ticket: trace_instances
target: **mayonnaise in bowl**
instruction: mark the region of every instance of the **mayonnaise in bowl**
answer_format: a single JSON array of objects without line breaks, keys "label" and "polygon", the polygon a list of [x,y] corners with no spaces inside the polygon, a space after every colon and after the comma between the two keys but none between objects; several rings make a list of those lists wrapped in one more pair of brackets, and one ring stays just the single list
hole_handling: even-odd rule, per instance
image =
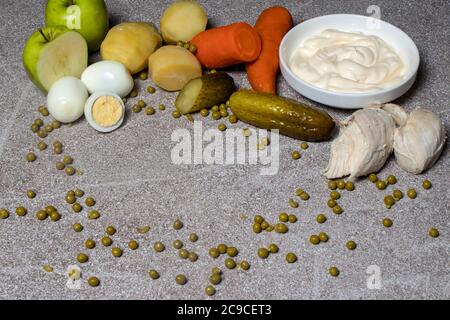
[{"label": "mayonnaise in bowl", "polygon": [[301,79],[319,88],[342,93],[364,93],[376,91],[395,86],[404,80],[407,69],[402,59],[394,49],[380,37],[373,35],[366,35],[362,33],[340,31],[335,29],[327,29],[318,34],[307,39],[294,50],[289,62],[289,67],[293,73]]}]

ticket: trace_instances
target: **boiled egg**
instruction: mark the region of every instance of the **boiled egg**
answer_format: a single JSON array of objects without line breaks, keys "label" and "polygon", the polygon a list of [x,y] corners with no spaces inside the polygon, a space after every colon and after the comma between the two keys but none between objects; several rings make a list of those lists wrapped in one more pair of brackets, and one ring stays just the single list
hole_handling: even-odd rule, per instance
[{"label": "boiled egg", "polygon": [[86,102],[88,98],[88,91],[86,87],[80,79],[73,77],[63,77],[54,83],[49,90],[47,97],[47,106],[50,114],[57,120],[63,123],[68,123],[73,122],[80,118],[83,114]]},{"label": "boiled egg", "polygon": [[124,119],[125,111],[125,106],[120,96],[112,92],[94,92],[86,102],[84,110],[85,117],[89,124],[96,130],[104,133],[113,131],[120,127]]},{"label": "boiled egg", "polygon": [[81,80],[86,86],[91,94],[95,92],[111,92],[123,97],[127,96],[132,90],[134,86],[134,82],[132,77],[124,65],[115,61],[101,61],[91,65],[82,73]]}]

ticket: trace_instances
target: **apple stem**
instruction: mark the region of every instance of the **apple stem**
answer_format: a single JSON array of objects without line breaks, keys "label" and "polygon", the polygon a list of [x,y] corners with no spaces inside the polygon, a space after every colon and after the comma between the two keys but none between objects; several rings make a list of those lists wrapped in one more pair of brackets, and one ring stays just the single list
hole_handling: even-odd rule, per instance
[{"label": "apple stem", "polygon": [[42,35],[46,42],[48,42],[49,41],[43,32],[42,29],[39,29],[40,34]]}]

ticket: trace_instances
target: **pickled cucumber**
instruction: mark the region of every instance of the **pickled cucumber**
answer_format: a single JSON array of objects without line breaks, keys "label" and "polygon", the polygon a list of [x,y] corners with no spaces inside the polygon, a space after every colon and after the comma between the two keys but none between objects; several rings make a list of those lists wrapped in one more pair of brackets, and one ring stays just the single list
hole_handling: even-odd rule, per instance
[{"label": "pickled cucumber", "polygon": [[191,113],[217,105],[225,103],[230,96],[235,90],[234,79],[227,74],[222,72],[217,73],[210,73],[191,80],[183,87],[176,100],[175,105],[178,110],[183,114]]},{"label": "pickled cucumber", "polygon": [[248,90],[241,90],[233,94],[230,98],[230,106],[233,113],[242,121],[261,128],[268,129],[278,129],[281,134],[297,139],[305,141],[321,141],[329,139],[335,126],[335,122],[326,112],[313,108],[305,104],[289,99],[270,94],[256,92]]}]

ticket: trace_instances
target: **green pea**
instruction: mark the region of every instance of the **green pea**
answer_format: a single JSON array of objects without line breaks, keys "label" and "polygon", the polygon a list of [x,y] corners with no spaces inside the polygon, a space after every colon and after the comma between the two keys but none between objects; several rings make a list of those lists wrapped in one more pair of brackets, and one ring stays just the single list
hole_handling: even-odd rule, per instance
[{"label": "green pea", "polygon": [[10,214],[8,210],[6,209],[1,209],[0,212],[0,219],[5,219],[9,218]]},{"label": "green pea", "polygon": [[249,262],[245,260],[244,260],[240,262],[240,268],[243,270],[249,270],[250,266]]},{"label": "green pea", "polygon": [[33,190],[27,190],[27,191],[26,193],[28,198],[31,199],[35,198],[36,196],[36,192]]},{"label": "green pea", "polygon": [[369,181],[373,182],[371,183],[376,183],[378,180],[378,178],[376,174],[373,173],[368,176]]},{"label": "green pea", "polygon": [[43,139],[47,137],[48,136],[47,132],[43,129],[40,129],[37,133],[38,137],[42,138]]},{"label": "green pea", "polygon": [[216,267],[214,267],[213,269],[212,267],[211,273],[214,274],[222,275],[222,270],[220,268]]},{"label": "green pea", "polygon": [[71,166],[67,166],[65,169],[65,173],[69,176],[71,176],[75,174],[75,168]]},{"label": "green pea", "polygon": [[417,197],[417,193],[415,189],[411,188],[407,190],[407,196],[411,199],[415,199]]},{"label": "green pea", "polygon": [[260,224],[264,221],[266,220],[260,215],[255,215],[254,220],[254,222]]},{"label": "green pea", "polygon": [[213,120],[219,120],[221,117],[221,115],[219,111],[214,111],[213,110],[212,115]]},{"label": "green pea", "polygon": [[140,80],[144,81],[147,80],[148,76],[147,72],[141,72],[139,75]]},{"label": "green pea", "polygon": [[324,232],[320,232],[318,236],[321,242],[327,242],[329,238],[327,234]]},{"label": "green pea", "polygon": [[29,152],[26,156],[26,161],[29,162],[34,162],[36,160],[36,156],[33,152]]},{"label": "green pea", "polygon": [[288,201],[289,206],[293,208],[298,208],[299,205],[298,202],[294,201],[296,200],[290,199]]},{"label": "green pea", "polygon": [[70,156],[66,155],[65,157],[64,155],[63,162],[63,163],[67,165],[71,165],[73,162],[73,158]]},{"label": "green pea", "polygon": [[39,126],[35,124],[32,124],[30,127],[30,128],[33,133],[37,133],[39,130]]},{"label": "green pea", "polygon": [[228,248],[227,245],[226,245],[222,243],[218,245],[217,248],[220,254],[224,254],[227,253]]},{"label": "green pea", "polygon": [[288,226],[283,223],[279,223],[275,225],[275,232],[279,233],[283,233],[283,234],[288,232]]},{"label": "green pea", "polygon": [[398,201],[403,198],[403,194],[402,191],[398,190],[400,189],[395,189],[393,192],[393,197],[395,201]]},{"label": "green pea", "polygon": [[428,233],[429,233],[430,236],[434,238],[435,238],[439,237],[439,233],[438,229],[434,228],[430,228]]},{"label": "green pea", "polygon": [[337,202],[333,199],[329,199],[327,202],[327,206],[330,208],[335,208],[333,207],[337,206]]},{"label": "green pea", "polygon": [[331,209],[334,211],[332,212],[338,215],[343,213],[343,209],[338,205],[337,205]]},{"label": "green pea", "polygon": [[325,222],[326,222],[327,219],[325,215],[323,214],[319,214],[318,216],[317,214],[316,221],[320,224],[321,224]]},{"label": "green pea", "polygon": [[275,228],[271,225],[269,225],[266,230],[268,232],[272,232],[274,229]]},{"label": "green pea", "polygon": [[107,247],[111,246],[113,242],[111,238],[107,236],[104,236],[101,240],[103,246]]},{"label": "green pea", "polygon": [[111,236],[115,234],[117,230],[116,231],[115,227],[111,226],[108,226],[105,230],[107,234]]},{"label": "green pea", "polygon": [[309,148],[309,147],[308,143],[304,142],[300,144],[301,149],[305,150]]},{"label": "green pea", "polygon": [[56,120],[55,120],[51,122],[51,127],[52,125],[53,129],[59,129],[61,126],[61,122],[60,122]]},{"label": "green pea", "polygon": [[389,175],[386,180],[387,182],[387,184],[392,185],[397,183],[397,180],[395,176],[393,175]]},{"label": "green pea", "polygon": [[292,214],[290,215],[289,215],[288,219],[290,223],[296,223],[297,221],[298,220],[296,215]]},{"label": "green pea", "polygon": [[386,189],[387,186],[385,182],[381,180],[379,180],[376,182],[376,186],[379,190],[383,190]]},{"label": "green pea", "polygon": [[178,220],[175,220],[173,224],[173,228],[176,230],[181,230],[179,229],[183,228],[184,225],[183,225],[182,221],[181,221],[177,219]]},{"label": "green pea", "polygon": [[93,199],[95,198],[89,197],[87,199],[86,197],[85,204],[89,207],[91,207],[95,205],[96,201]]},{"label": "green pea", "polygon": [[333,180],[329,180],[328,183],[328,188],[331,190],[335,190],[337,189],[337,185],[336,181]]},{"label": "green pea", "polygon": [[97,210],[93,210],[89,212],[88,215],[88,219],[92,220],[96,220],[96,219],[100,218],[101,215],[100,214]]},{"label": "green pea", "polygon": [[308,193],[304,192],[300,194],[300,199],[304,201],[310,200],[309,199],[310,197]]},{"label": "green pea", "polygon": [[277,245],[272,243],[273,244],[270,244],[268,248],[269,252],[274,254],[277,253],[278,253],[279,249]]},{"label": "green pea", "polygon": [[55,165],[56,169],[60,171],[65,169],[65,164],[63,162],[57,161]]},{"label": "green pea", "polygon": [[352,191],[354,190],[354,186],[353,182],[349,181],[348,181],[346,182],[345,183],[345,189],[348,191]]},{"label": "green pea", "polygon": [[165,250],[165,246],[161,241],[160,243],[159,241],[155,243],[154,246],[154,250],[159,253],[164,251]]},{"label": "green pea", "polygon": [[74,204],[76,201],[76,197],[72,195],[66,195],[65,200],[68,204]]},{"label": "green pea", "polygon": [[53,221],[55,222],[60,220],[61,219],[61,215],[56,211],[53,212],[52,211],[49,215],[52,222]]},{"label": "green pea", "polygon": [[226,267],[226,268],[230,269],[234,269],[236,267],[236,263],[232,258],[229,258],[225,259],[224,263]]},{"label": "green pea", "polygon": [[48,125],[44,125],[46,126],[44,127],[46,132],[49,133],[53,131],[53,127],[49,124],[46,124]]},{"label": "green pea", "polygon": [[198,240],[198,235],[194,233],[191,233],[189,236],[189,240],[192,242],[197,242]]},{"label": "green pea", "polygon": [[238,119],[236,115],[235,114],[231,114],[229,117],[229,121],[232,125],[233,124],[237,123]]},{"label": "green pea", "polygon": [[297,188],[295,192],[296,195],[299,196],[304,193],[305,193],[305,190],[301,188]]},{"label": "green pea", "polygon": [[181,117],[181,113],[177,110],[176,110],[172,112],[172,117],[175,118],[179,118]]},{"label": "green pea", "polygon": [[351,240],[349,240],[346,244],[347,249],[352,250],[356,249],[357,245],[355,241]]},{"label": "green pea", "polygon": [[297,160],[301,158],[301,154],[297,151],[293,151],[291,154],[291,156],[293,160]]},{"label": "green pea", "polygon": [[341,190],[344,190],[345,188],[345,182],[341,179],[337,181],[337,188]]},{"label": "green pea", "polygon": [[156,270],[152,269],[148,271],[148,273],[151,279],[156,280],[160,278],[160,276],[158,272]]},{"label": "green pea", "polygon": [[123,251],[122,249],[118,247],[113,247],[111,251],[113,256],[116,257],[121,257],[123,255]]},{"label": "green pea", "polygon": [[290,252],[286,255],[285,261],[286,259],[286,262],[291,263],[295,263],[297,261],[297,257],[294,253]]},{"label": "green pea", "polygon": [[156,111],[155,110],[153,107],[147,107],[145,111],[146,115],[151,115],[155,114]]},{"label": "green pea", "polygon": [[230,257],[234,257],[238,255],[239,251],[238,252],[237,248],[233,247],[228,247],[226,251],[227,255]]},{"label": "green pea", "polygon": [[269,252],[270,253],[268,249],[264,248],[259,248],[257,252],[258,256],[263,259],[265,259],[269,256]]},{"label": "green pea", "polygon": [[132,98],[133,98],[137,97],[138,93],[136,89],[134,89],[130,92],[129,96]]},{"label": "green pea", "polygon": [[390,209],[395,203],[395,198],[394,200],[393,196],[389,195],[384,197],[384,202],[387,208]]},{"label": "green pea", "polygon": [[198,260],[198,255],[194,252],[189,252],[188,255],[188,260],[192,262],[194,262]]},{"label": "green pea", "polygon": [[166,109],[165,105],[161,104],[160,104],[158,108],[159,108],[160,111],[164,111]]},{"label": "green pea", "polygon": [[221,131],[225,131],[227,128],[225,124],[224,123],[220,123],[218,126],[218,129]]},{"label": "green pea", "polygon": [[74,231],[77,232],[81,232],[84,228],[80,223],[76,223],[72,226]]},{"label": "green pea", "polygon": [[82,211],[82,206],[78,203],[74,203],[72,206],[72,210],[77,213],[78,213]]},{"label": "green pea", "polygon": [[337,191],[333,191],[330,193],[330,197],[332,200],[336,200],[340,199],[340,193]]},{"label": "green pea", "polygon": [[37,219],[41,221],[43,221],[43,220],[47,219],[48,215],[46,211],[44,210],[39,210],[36,214]]},{"label": "green pea", "polygon": [[140,107],[140,106],[136,104],[136,106],[135,104],[132,108],[132,112],[135,113],[140,113],[142,111],[142,107]]},{"label": "green pea", "polygon": [[181,257],[183,259],[187,259],[189,256],[189,252],[185,249],[180,249],[178,253],[179,253],[179,257]]},{"label": "green pea", "polygon": [[87,249],[91,249],[95,248],[96,244],[94,240],[90,239],[87,239],[85,242],[85,246]]},{"label": "green pea", "polygon": [[100,280],[96,277],[91,277],[88,279],[88,283],[91,287],[95,287],[99,286],[100,282]]},{"label": "green pea", "polygon": [[44,141],[40,141],[37,146],[40,151],[42,151],[46,149],[47,149],[48,146]]},{"label": "green pea", "polygon": [[145,107],[146,107],[146,102],[142,100],[139,100],[137,103],[137,104],[141,109]]},{"label": "green pea", "polygon": [[[15,209],[17,215],[20,216],[25,216],[27,213],[27,209],[25,207],[21,206],[19,207],[17,207],[16,210]],[[1,213],[0,215],[1,217]]]},{"label": "green pea", "polygon": [[195,54],[197,52],[197,48],[194,44],[190,44],[189,47],[189,49],[188,49],[191,53]]},{"label": "green pea", "polygon": [[180,274],[176,276],[175,280],[178,285],[185,285],[187,283],[187,279],[185,275]]},{"label": "green pea", "polygon": [[208,117],[209,115],[209,110],[207,109],[201,109],[200,111],[200,115],[203,117]]},{"label": "green pea", "polygon": [[80,263],[86,263],[89,259],[88,255],[87,255],[83,253],[79,253],[77,256],[77,261]]},{"label": "green pea", "polygon": [[270,226],[268,222],[267,221],[263,221],[261,224],[262,231],[263,230],[265,230]]},{"label": "green pea", "polygon": [[257,223],[254,223],[252,227],[254,233],[261,233],[262,229],[261,224]]},{"label": "green pea", "polygon": [[209,254],[212,258],[216,258],[219,257],[220,253],[218,249],[216,248],[212,248],[210,249],[209,250]]},{"label": "green pea", "polygon": [[175,249],[181,249],[183,246],[183,244],[181,240],[174,240],[172,244]]},{"label": "green pea", "polygon": [[320,243],[320,239],[319,236],[315,235],[311,235],[309,241],[310,239],[310,243],[313,243],[311,244],[316,245]]},{"label": "green pea", "polygon": [[329,274],[334,277],[335,277],[339,276],[340,272],[338,268],[334,266],[329,269]]},{"label": "green pea", "polygon": [[287,213],[283,212],[279,214],[279,221],[282,222],[288,222],[289,217]]},{"label": "green pea", "polygon": [[392,226],[393,224],[392,220],[388,218],[384,218],[382,222],[384,227],[388,228]]},{"label": "green pea", "polygon": [[209,279],[209,282],[214,285],[217,285],[221,283],[222,279],[221,275],[217,274],[212,274]]},{"label": "green pea", "polygon": [[422,184],[422,187],[426,190],[430,189],[432,187],[432,183],[428,180],[424,180]]}]

